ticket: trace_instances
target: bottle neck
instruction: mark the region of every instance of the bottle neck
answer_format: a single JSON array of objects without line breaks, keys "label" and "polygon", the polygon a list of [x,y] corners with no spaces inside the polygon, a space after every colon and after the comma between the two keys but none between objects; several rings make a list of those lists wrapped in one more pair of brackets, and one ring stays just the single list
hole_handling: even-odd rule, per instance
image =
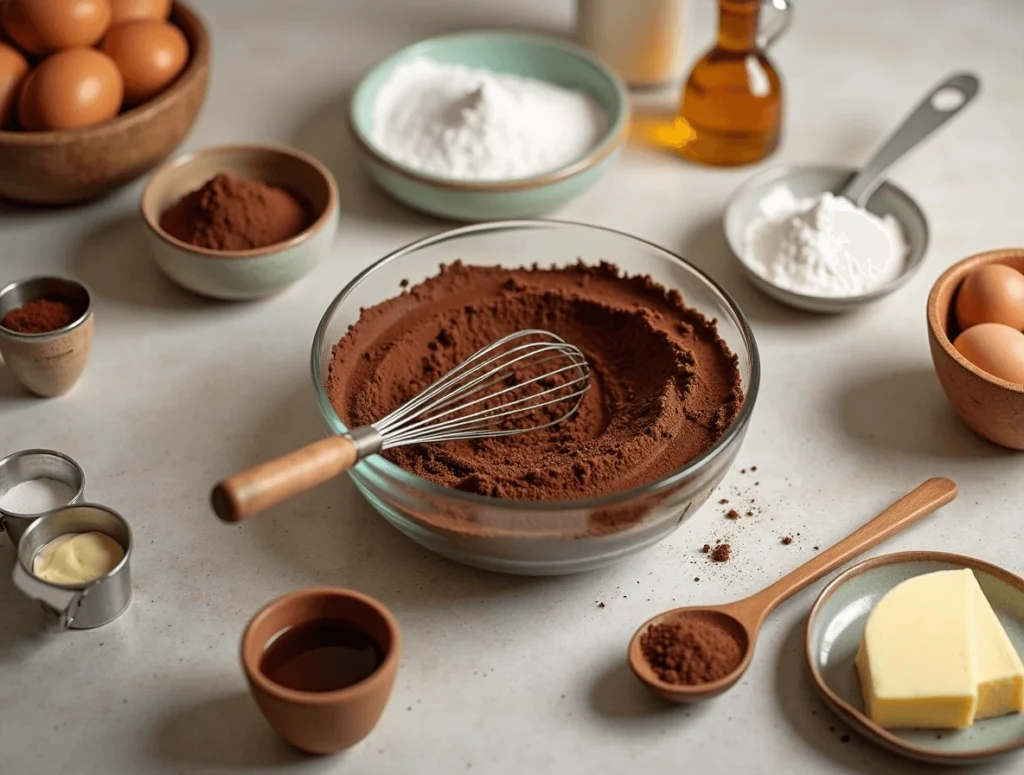
[{"label": "bottle neck", "polygon": [[757,46],[756,42],[761,4],[760,0],[719,0],[719,26],[717,44],[719,48],[732,51],[751,51],[756,50]]}]

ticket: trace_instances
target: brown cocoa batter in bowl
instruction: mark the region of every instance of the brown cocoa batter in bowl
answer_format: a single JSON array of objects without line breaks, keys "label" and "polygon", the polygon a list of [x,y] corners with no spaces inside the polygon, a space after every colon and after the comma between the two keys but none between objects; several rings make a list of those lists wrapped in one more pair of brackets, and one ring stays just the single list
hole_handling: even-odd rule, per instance
[{"label": "brown cocoa batter in bowl", "polygon": [[705,501],[737,453],[756,393],[759,376],[755,344],[742,314],[722,291],[687,262],[653,245],[607,229],[552,221],[516,221],[466,227],[423,240],[384,258],[354,280],[327,311],[314,341],[313,370],[320,405],[331,433],[382,417],[485,344],[522,328],[547,328],[583,350],[592,368],[593,384],[578,414],[558,426],[510,437],[398,448],[368,459],[351,472],[352,479],[374,507],[403,532],[440,553],[475,565],[521,573],[563,573],[606,564],[661,539]]},{"label": "brown cocoa batter in bowl", "polygon": [[450,488],[499,498],[542,501],[598,497],[650,483],[685,466],[715,443],[738,414],[743,398],[736,358],[706,318],[645,276],[626,277],[612,264],[589,266],[579,263],[560,269],[518,269],[466,265],[458,262],[442,267],[438,275],[362,312],[359,320],[335,347],[325,386],[334,409],[348,426],[367,425],[393,411],[488,343],[521,329],[544,328],[581,348],[591,365],[592,387],[576,414],[559,425],[515,436],[402,447],[383,453],[386,458],[409,472]]}]

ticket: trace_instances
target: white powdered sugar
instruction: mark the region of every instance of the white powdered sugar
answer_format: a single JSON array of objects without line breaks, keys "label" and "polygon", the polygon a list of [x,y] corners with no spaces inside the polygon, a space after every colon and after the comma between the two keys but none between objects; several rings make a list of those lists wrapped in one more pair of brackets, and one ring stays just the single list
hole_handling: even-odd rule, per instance
[{"label": "white powdered sugar", "polygon": [[542,81],[441,63],[420,57],[398,65],[378,91],[373,108],[372,141],[386,156],[421,171],[452,179],[482,181],[522,179],[555,170],[582,158],[600,139],[607,129],[608,118],[600,106],[585,93],[562,88]]},{"label": "white powdered sugar", "polygon": [[75,495],[74,489],[64,482],[44,477],[20,482],[4,492],[0,496],[0,510],[16,514],[38,514],[50,511],[67,505]]},{"label": "white powdered sugar", "polygon": [[797,200],[789,189],[779,186],[760,203],[761,214],[750,223],[745,234],[744,261],[762,277],[778,287],[803,294],[834,297],[851,296],[868,293],[901,275],[908,249],[901,227],[892,216],[880,217],[861,208],[844,198],[827,193],[815,198]]}]

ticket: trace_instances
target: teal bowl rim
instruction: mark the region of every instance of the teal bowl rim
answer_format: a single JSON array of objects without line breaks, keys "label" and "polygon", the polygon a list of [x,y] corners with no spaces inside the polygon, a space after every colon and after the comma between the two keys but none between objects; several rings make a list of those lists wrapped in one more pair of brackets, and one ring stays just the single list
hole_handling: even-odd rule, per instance
[{"label": "teal bowl rim", "polygon": [[752,328],[738,305],[728,292],[704,272],[682,257],[651,241],[611,228],[579,222],[553,219],[514,219],[474,224],[440,232],[415,241],[385,255],[356,275],[330,303],[317,327],[311,349],[311,374],[318,407],[332,434],[344,434],[349,430],[335,412],[325,389],[320,357],[327,330],[337,310],[366,277],[386,263],[433,244],[481,231],[568,226],[604,232],[643,244],[684,265],[712,289],[734,318],[747,351],[750,363],[750,373],[740,411],[729,427],[712,447],[680,469],[657,480],[623,491],[586,499],[570,500],[513,500],[471,493],[440,485],[405,470],[376,453],[360,461],[349,471],[364,473],[366,468],[377,468],[379,473],[440,499],[450,499],[479,507],[502,508],[528,512],[541,512],[565,509],[592,509],[607,508],[635,498],[648,497],[666,490],[710,465],[747,426],[758,394],[761,373],[759,352]]},{"label": "teal bowl rim", "polygon": [[[428,38],[401,49],[376,63],[363,74],[349,101],[348,122],[351,133],[362,151],[392,171],[424,184],[473,192],[495,192],[534,188],[551,184],[571,177],[593,167],[611,155],[628,137],[631,110],[628,92],[623,82],[610,68],[581,46],[551,36],[496,30],[478,30],[469,32],[453,33]],[[492,39],[496,37],[536,43],[558,49],[582,61],[601,74],[613,87],[617,98],[618,108],[605,133],[586,155],[562,167],[531,177],[497,181],[466,181],[426,173],[393,159],[380,150],[363,131],[355,115],[355,105],[369,88],[367,84],[370,76],[383,68],[395,65],[400,61],[413,57],[439,43],[461,40]]]},{"label": "teal bowl rim", "polygon": [[852,565],[833,578],[821,591],[813,603],[807,618],[804,640],[805,661],[815,687],[828,704],[862,728],[861,732],[878,739],[873,741],[901,754],[920,761],[940,762],[944,764],[965,765],[980,760],[1012,752],[1024,747],[1024,737],[1010,743],[972,751],[936,751],[908,742],[872,721],[864,712],[848,703],[833,690],[821,675],[814,646],[813,629],[826,603],[839,589],[855,577],[884,566],[916,562],[944,563],[974,570],[980,570],[1014,588],[1024,595],[1024,578],[998,565],[963,554],[926,550],[911,550],[875,556]]}]

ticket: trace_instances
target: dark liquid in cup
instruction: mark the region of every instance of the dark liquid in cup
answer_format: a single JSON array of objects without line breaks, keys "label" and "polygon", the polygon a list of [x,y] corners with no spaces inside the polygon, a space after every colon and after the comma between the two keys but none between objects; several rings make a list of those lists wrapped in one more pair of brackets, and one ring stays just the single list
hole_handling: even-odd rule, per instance
[{"label": "dark liquid in cup", "polygon": [[275,683],[294,690],[308,692],[322,692],[338,690],[358,683],[371,675],[383,661],[383,649],[365,630],[347,621],[335,619],[323,619],[297,625],[280,634],[264,652],[260,666],[261,672]]}]

